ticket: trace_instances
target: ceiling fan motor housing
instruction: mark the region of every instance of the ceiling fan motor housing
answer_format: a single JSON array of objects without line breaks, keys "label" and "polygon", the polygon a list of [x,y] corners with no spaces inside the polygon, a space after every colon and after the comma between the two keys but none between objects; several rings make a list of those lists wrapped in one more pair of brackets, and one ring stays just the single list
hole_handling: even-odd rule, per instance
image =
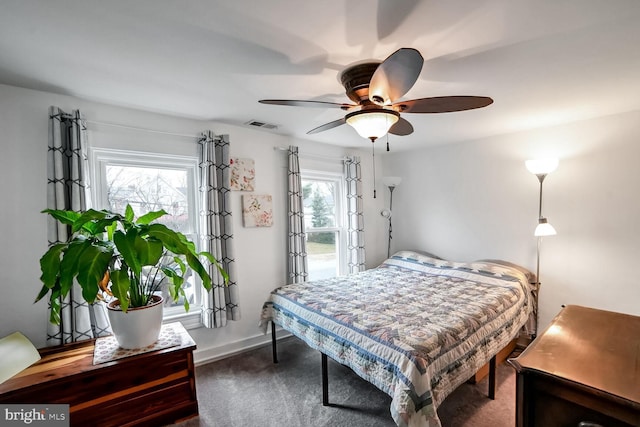
[{"label": "ceiling fan motor housing", "polygon": [[361,105],[371,103],[369,99],[369,85],[372,77],[380,63],[374,62],[369,63],[363,63],[352,66],[344,70],[341,75],[341,82],[345,89],[347,96],[354,102]]}]

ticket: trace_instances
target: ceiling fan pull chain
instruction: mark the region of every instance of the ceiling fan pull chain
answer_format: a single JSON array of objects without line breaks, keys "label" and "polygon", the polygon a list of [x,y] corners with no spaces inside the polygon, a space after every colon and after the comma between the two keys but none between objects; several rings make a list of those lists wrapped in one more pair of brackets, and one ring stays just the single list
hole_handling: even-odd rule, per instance
[{"label": "ceiling fan pull chain", "polygon": [[388,152],[390,151],[389,142],[389,137],[387,132],[386,137],[386,151]]},{"label": "ceiling fan pull chain", "polygon": [[375,200],[376,196],[376,181],[375,162],[375,139],[372,139],[372,162],[373,168],[372,166],[373,174],[373,188],[374,186],[373,193],[373,197]]}]

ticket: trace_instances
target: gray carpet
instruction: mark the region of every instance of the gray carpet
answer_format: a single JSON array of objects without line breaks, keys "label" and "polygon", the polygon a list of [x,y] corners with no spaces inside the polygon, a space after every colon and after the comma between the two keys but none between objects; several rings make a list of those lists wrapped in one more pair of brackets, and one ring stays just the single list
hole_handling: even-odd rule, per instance
[{"label": "gray carpet", "polygon": [[[395,426],[389,411],[391,398],[372,385],[361,379],[349,369],[329,359],[329,407],[322,406],[321,375],[321,355],[296,338],[291,337],[278,341],[279,364],[272,364],[271,345],[196,368],[196,383],[200,416],[178,424],[179,427],[251,427],[255,426],[326,427],[352,427]],[[463,384],[443,402],[438,411],[443,427],[498,427],[515,425],[515,372],[509,365],[499,365],[496,400],[492,401],[486,397],[487,383],[486,379],[475,385]]]}]

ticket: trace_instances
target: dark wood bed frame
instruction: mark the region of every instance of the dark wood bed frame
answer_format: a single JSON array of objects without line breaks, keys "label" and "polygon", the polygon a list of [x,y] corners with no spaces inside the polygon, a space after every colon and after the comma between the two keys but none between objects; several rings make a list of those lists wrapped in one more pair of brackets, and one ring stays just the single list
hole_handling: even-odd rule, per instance
[{"label": "dark wood bed frame", "polygon": [[[496,370],[497,358],[500,358],[502,363],[508,357],[515,347],[515,339],[502,350],[491,358],[489,362],[474,375],[469,381],[473,383],[477,382],[486,375],[487,370],[489,375],[488,386],[488,392],[487,394],[490,399],[495,400],[496,378]],[[323,406],[329,406],[328,387],[328,359],[325,353],[321,352],[322,378],[322,402]],[[272,349],[273,363],[278,363],[276,337],[276,326],[274,322],[270,320],[271,326]]]}]

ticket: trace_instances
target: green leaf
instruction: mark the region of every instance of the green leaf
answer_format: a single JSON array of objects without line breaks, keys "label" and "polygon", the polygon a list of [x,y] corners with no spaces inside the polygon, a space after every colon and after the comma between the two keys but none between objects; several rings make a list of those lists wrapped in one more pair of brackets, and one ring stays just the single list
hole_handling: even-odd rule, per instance
[{"label": "green leaf", "polygon": [[129,306],[129,296],[128,292],[130,288],[131,284],[129,275],[127,269],[119,269],[111,272],[111,279],[112,285],[111,290],[115,297],[119,300],[121,309],[126,312]]},{"label": "green leaf", "polygon": [[106,218],[88,222],[82,225],[82,230],[86,232],[92,236],[99,236],[108,231],[110,227],[116,228],[118,219],[111,217],[104,217]]},{"label": "green leaf", "polygon": [[81,213],[73,211],[67,210],[60,210],[46,209],[41,212],[46,213],[50,215],[58,221],[66,225],[72,226],[77,219],[81,216]]},{"label": "green leaf", "polygon": [[133,209],[130,205],[128,203],[125,209],[125,214],[124,216],[127,221],[132,222],[134,219],[135,214],[134,213]]},{"label": "green leaf", "polygon": [[137,224],[148,224],[157,219],[167,214],[167,212],[163,210],[159,210],[161,211],[157,211],[149,212],[142,216],[137,219]]},{"label": "green leaf", "polygon": [[229,276],[228,274],[223,268],[219,261],[209,252],[204,251],[197,254],[206,258],[210,261],[212,265],[216,265],[215,266],[223,278],[225,286],[226,285],[227,285],[229,280]]},{"label": "green leaf", "polygon": [[176,302],[178,298],[178,291],[181,287],[184,281],[184,279],[182,275],[178,273],[170,267],[162,267],[161,269],[171,284],[168,288],[171,298]]},{"label": "green leaf", "polygon": [[112,222],[111,224],[106,227],[107,237],[107,238],[109,241],[113,241],[113,235],[117,228],[117,224],[116,222]]},{"label": "green leaf", "polygon": [[185,311],[189,311],[189,303],[183,288],[182,287],[184,281],[184,277],[183,275],[186,270],[184,263],[180,259],[176,257],[175,260],[180,269],[180,273],[173,269],[169,267],[162,267],[163,272],[170,282],[170,286],[168,286],[169,293],[171,297],[174,301],[178,301],[180,296],[183,296]]},{"label": "green leaf", "polygon": [[68,294],[73,284],[74,279],[78,273],[79,260],[86,248],[91,246],[91,242],[80,235],[79,237],[70,242],[64,250],[62,259],[60,264],[58,285],[60,290],[61,296],[64,297]]},{"label": "green leaf", "polygon": [[131,228],[126,234],[120,230],[114,232],[114,242],[116,247],[133,274],[138,278],[140,278],[141,270],[141,264],[136,252],[135,243],[138,232],[137,228]]},{"label": "green leaf", "polygon": [[60,315],[61,309],[60,294],[58,290],[54,289],[51,294],[50,299],[50,304],[51,308],[50,313],[50,322],[53,324],[59,325],[61,319]]},{"label": "green leaf", "polygon": [[92,221],[101,220],[105,218],[109,214],[105,211],[98,211],[90,209],[80,215],[72,225],[72,232],[76,233],[81,229],[82,229],[85,224]]},{"label": "green leaf", "polygon": [[202,284],[205,289],[210,290],[212,286],[211,282],[211,278],[206,269],[202,264],[196,255],[191,253],[187,253],[185,257],[188,265],[194,272],[198,274],[202,281]]},{"label": "green leaf", "polygon": [[153,238],[144,239],[138,235],[135,239],[134,244],[135,250],[138,255],[138,258],[141,266],[153,266],[158,263],[163,254],[164,248],[161,241]]},{"label": "green leaf", "polygon": [[185,235],[181,233],[177,233],[178,237],[182,243],[186,245],[193,254],[196,255],[196,248],[195,243],[187,239]]},{"label": "green leaf", "polygon": [[[178,268],[179,268],[180,272],[179,274],[184,275],[186,272],[187,267],[181,256],[173,256],[173,261]],[[170,268],[175,271],[175,269],[173,265]],[[176,273],[178,273],[177,270]]]},{"label": "green leaf", "polygon": [[217,269],[223,278],[225,286],[228,285],[229,280],[229,276],[222,266],[222,265],[217,262],[216,261],[215,265]]},{"label": "green leaf", "polygon": [[52,288],[55,284],[60,271],[61,255],[62,251],[67,245],[64,243],[58,243],[49,247],[48,251],[40,258],[41,274],[40,279],[48,289]]},{"label": "green leaf", "polygon": [[185,236],[180,233],[170,229],[163,224],[156,223],[149,225],[148,232],[149,236],[154,237],[160,240],[168,250],[177,255],[185,255],[189,253],[195,254],[195,251],[191,249],[189,245],[187,245]]},{"label": "green leaf", "polygon": [[[208,290],[211,290],[211,278],[206,269],[200,261],[193,242],[187,240],[185,236],[181,233],[173,231],[162,224],[153,224],[149,226],[148,234],[161,240],[167,249],[177,255],[184,255],[189,266],[201,278],[203,286]],[[228,275],[221,267],[212,255],[210,258],[214,263],[225,279],[225,284],[228,280]]]},{"label": "green leaf", "polygon": [[107,247],[98,245],[88,245],[78,259],[78,272],[77,279],[82,288],[83,298],[89,303],[94,303],[99,290],[99,283],[103,278],[111,260],[112,254]]},{"label": "green leaf", "polygon": [[188,312],[190,308],[189,302],[184,291],[184,289],[180,288],[180,292],[183,297],[184,302],[184,306],[185,312]]},{"label": "green leaf", "polygon": [[43,285],[41,289],[34,302],[35,303],[36,303],[42,299],[42,298],[48,294],[51,289],[48,286],[44,285]]}]

